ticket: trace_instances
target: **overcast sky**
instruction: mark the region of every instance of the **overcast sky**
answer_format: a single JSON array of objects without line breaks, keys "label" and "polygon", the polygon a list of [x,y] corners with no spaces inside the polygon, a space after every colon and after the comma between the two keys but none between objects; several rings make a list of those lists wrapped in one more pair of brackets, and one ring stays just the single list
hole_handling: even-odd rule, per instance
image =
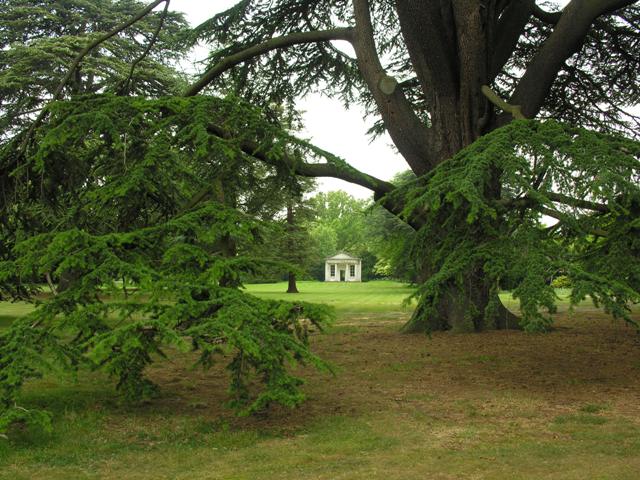
[{"label": "overcast sky", "polygon": [[[343,158],[356,168],[387,181],[398,172],[408,169],[406,163],[391,147],[392,141],[386,136],[369,143],[366,132],[373,120],[363,120],[363,112],[355,106],[347,111],[342,106],[340,102],[318,94],[309,96],[301,101],[298,106],[304,113],[305,130],[299,135],[311,140],[315,144]],[[201,23],[215,14],[235,4],[238,0],[172,0],[169,7],[173,10],[184,12],[188,21],[194,26]],[[359,198],[369,198],[372,192],[364,188],[335,179],[318,179],[319,189],[323,191],[342,189]],[[202,56],[204,52],[199,51],[197,55]]]}]

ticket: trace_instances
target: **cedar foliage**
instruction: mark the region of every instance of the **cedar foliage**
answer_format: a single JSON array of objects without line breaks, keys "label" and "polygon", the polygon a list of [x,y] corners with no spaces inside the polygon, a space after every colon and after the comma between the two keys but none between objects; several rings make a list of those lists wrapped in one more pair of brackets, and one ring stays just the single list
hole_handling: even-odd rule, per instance
[{"label": "cedar foliage", "polygon": [[[304,40],[286,48],[263,49],[240,64],[186,90],[185,95],[195,95],[207,86],[232,91],[263,108],[289,101],[318,87],[348,103],[359,102],[382,115],[372,131],[387,130],[419,179],[399,188],[357,171],[340,159],[286,135],[278,126],[261,121],[259,113],[234,100],[164,98],[156,101],[98,96],[50,106],[49,123],[33,135],[27,151],[16,147],[20,128],[29,124],[31,107],[39,109],[43,100],[28,92],[14,96],[18,114],[7,115],[0,161],[3,201],[1,288],[11,296],[29,296],[44,275],[62,287],[56,297],[40,306],[29,322],[18,322],[1,340],[2,428],[17,420],[41,424],[47,415],[16,408],[17,390],[25,380],[57,365],[72,369],[84,364],[102,368],[118,378],[118,386],[131,397],[148,396],[154,389],[143,377],[144,368],[167,344],[200,349],[207,365],[220,344],[232,350],[232,387],[238,404],[254,409],[274,400],[292,404],[299,399],[295,378],[289,377],[282,363],[297,357],[320,363],[306,351],[298,317],[320,320],[327,314],[311,306],[263,303],[228,287],[241,271],[259,267],[242,247],[260,237],[260,223],[236,210],[225,194],[234,172],[251,172],[254,159],[265,162],[278,173],[333,175],[371,188],[393,214],[403,211],[409,224],[418,229],[414,250],[429,279],[418,289],[421,299],[412,323],[439,310],[450,316],[457,312],[439,298],[456,294],[461,301],[480,291],[464,315],[496,321],[496,289],[502,279],[511,276],[523,309],[523,326],[531,331],[547,328],[549,320],[538,308],[553,309],[553,292],[546,284],[557,273],[566,273],[574,286],[574,302],[588,294],[615,315],[626,318],[628,302],[638,301],[638,148],[633,142],[552,123],[519,122],[496,131],[512,118],[494,109],[480,91],[487,84],[528,116],[549,116],[611,132],[637,133],[624,108],[637,102],[637,22],[640,10],[629,1],[572,2],[563,12],[539,12],[534,2],[442,2],[443,9],[431,2],[387,2],[243,1],[197,28],[194,38],[210,42],[212,68],[232,55],[290,34]],[[64,94],[119,92],[115,82],[93,83],[94,71],[81,70]],[[252,398],[245,366],[262,377],[264,390]],[[356,49],[356,59],[335,48],[327,39],[349,40]],[[172,94],[178,81],[160,87],[149,84],[141,93]],[[389,94],[378,88],[380,77],[398,79],[397,90]],[[560,221],[550,228],[540,222],[544,213]],[[146,289],[150,298],[137,297],[130,286]],[[16,82],[8,78],[0,87],[16,91]],[[263,327],[245,331],[233,320]],[[230,239],[237,245],[237,255],[228,256]],[[324,160],[326,164],[304,163],[304,157]],[[67,60],[79,48],[64,48]],[[118,55],[95,56],[107,63]],[[12,52],[4,48],[0,58],[7,59]],[[57,44],[41,44],[59,53]],[[582,26],[582,13],[593,16]],[[327,29],[322,41],[314,34]]]},{"label": "cedar foliage", "polygon": [[[263,121],[259,111],[235,99],[217,99],[212,97],[147,99],[105,95],[91,96],[48,105],[48,122],[37,131],[32,148],[15,171],[12,196],[17,202],[4,205],[4,213],[12,232],[21,232],[10,258],[0,263],[0,281],[6,293],[15,293],[15,279],[19,279],[22,292],[37,292],[45,277],[51,278],[57,294],[38,303],[35,312],[17,321],[0,336],[0,432],[16,421],[48,427],[49,414],[19,407],[19,390],[25,382],[52,370],[67,372],[95,368],[112,376],[126,400],[138,401],[153,395],[157,387],[144,376],[145,367],[176,349],[199,352],[197,364],[206,368],[223,358],[229,371],[231,405],[241,413],[258,412],[273,403],[294,407],[305,398],[298,388],[303,381],[290,373],[289,366],[299,361],[327,370],[327,365],[308,350],[308,322],[320,327],[333,316],[327,307],[310,304],[262,300],[229,286],[228,280],[263,268],[261,261],[249,255],[248,246],[260,240],[265,224],[250,215],[221,203],[213,185],[226,168],[250,161],[239,146],[245,136],[269,139],[256,148],[274,158],[297,141],[276,126]],[[233,134],[230,141],[209,133],[208,126],[215,120]],[[227,256],[222,244],[230,239],[238,246],[237,255]],[[14,156],[16,149],[4,148],[3,156]]]},{"label": "cedar foliage", "polygon": [[[572,306],[589,297],[606,311],[635,325],[629,314],[631,305],[640,301],[640,143],[624,137],[604,134],[551,121],[519,120],[484,136],[430,173],[408,184],[396,193],[408,201],[403,215],[418,217],[425,223],[418,231],[412,248],[415,256],[427,259],[432,275],[420,285],[415,295],[424,299],[411,321],[430,316],[450,283],[461,284],[470,281],[468,272],[479,272],[479,277],[497,293],[501,283],[508,279],[513,286],[513,296],[519,300],[521,313],[520,326],[529,331],[547,330],[553,321],[547,313],[555,312],[556,294],[551,282],[559,274],[565,274],[573,287],[570,299]],[[484,313],[485,320],[492,318],[497,298],[496,294]],[[557,203],[558,195],[574,199],[566,203]],[[496,177],[501,187],[500,195],[495,195]]]},{"label": "cedar foliage", "polygon": [[[53,2],[49,0],[0,0],[0,139],[17,132],[32,121],[33,113],[39,111],[48,101],[76,55],[91,41],[137,13],[146,3],[133,0],[69,0]],[[185,55],[185,47],[177,40],[188,26],[181,14],[172,12],[153,12],[93,51],[83,61],[61,93],[66,98],[72,95],[96,93],[114,93],[159,96],[177,93],[183,86],[183,80],[171,66]],[[161,21],[163,27],[158,33],[154,47],[144,55],[147,45]],[[132,72],[131,65],[137,61],[136,67]]]}]

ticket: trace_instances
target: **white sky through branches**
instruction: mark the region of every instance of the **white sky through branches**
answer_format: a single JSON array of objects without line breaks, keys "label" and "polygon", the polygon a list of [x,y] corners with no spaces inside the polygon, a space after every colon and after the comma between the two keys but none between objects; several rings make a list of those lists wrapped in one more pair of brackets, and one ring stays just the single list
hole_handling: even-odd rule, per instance
[{"label": "white sky through branches", "polygon": [[[391,179],[395,174],[408,168],[402,157],[395,152],[390,138],[386,135],[377,139],[371,143],[366,134],[374,119],[363,120],[364,113],[356,105],[346,111],[339,101],[328,98],[318,93],[307,97],[298,104],[298,108],[304,112],[304,123],[306,128],[299,134],[318,146],[343,158],[355,168],[385,180]],[[226,9],[237,3],[237,0],[171,0],[170,9],[185,13],[188,21],[195,27],[217,13]],[[336,179],[318,179],[319,190],[325,191],[342,189],[359,198],[368,198],[372,194],[370,190]],[[198,49],[195,55],[195,60],[200,60],[206,56],[206,49]]]}]

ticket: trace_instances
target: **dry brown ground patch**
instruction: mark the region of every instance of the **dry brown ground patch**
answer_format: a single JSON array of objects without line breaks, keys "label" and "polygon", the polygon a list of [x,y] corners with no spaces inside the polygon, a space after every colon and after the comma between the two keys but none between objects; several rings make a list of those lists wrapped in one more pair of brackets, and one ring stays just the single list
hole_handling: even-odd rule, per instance
[{"label": "dry brown ground patch", "polygon": [[239,427],[276,428],[280,431],[294,431],[314,420],[329,415],[365,415],[393,411],[403,414],[441,419],[479,415],[494,417],[495,421],[506,421],[529,410],[535,421],[545,421],[552,417],[595,404],[610,413],[640,419],[640,337],[634,329],[595,310],[586,309],[573,314],[564,313],[557,315],[555,331],[544,334],[530,334],[514,331],[501,331],[472,334],[435,333],[431,336],[400,334],[398,330],[405,318],[384,315],[352,318],[338,325],[334,333],[312,335],[312,348],[323,358],[329,360],[336,370],[335,376],[300,367],[300,373],[308,380],[304,389],[309,398],[302,407],[293,411],[274,408],[266,416],[236,419],[221,406],[226,399],[225,384],[226,373],[221,366],[205,372],[184,368],[185,363],[178,360],[153,367],[149,374],[164,390],[163,398],[157,401],[169,410],[226,420]]}]

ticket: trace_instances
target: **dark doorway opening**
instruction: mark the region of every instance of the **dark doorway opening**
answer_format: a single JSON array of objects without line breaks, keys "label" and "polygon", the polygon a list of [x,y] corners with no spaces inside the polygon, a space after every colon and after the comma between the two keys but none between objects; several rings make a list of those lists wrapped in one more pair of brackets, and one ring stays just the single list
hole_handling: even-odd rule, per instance
[{"label": "dark doorway opening", "polygon": [[340,270],[340,281],[343,282],[345,281],[345,270]]}]

